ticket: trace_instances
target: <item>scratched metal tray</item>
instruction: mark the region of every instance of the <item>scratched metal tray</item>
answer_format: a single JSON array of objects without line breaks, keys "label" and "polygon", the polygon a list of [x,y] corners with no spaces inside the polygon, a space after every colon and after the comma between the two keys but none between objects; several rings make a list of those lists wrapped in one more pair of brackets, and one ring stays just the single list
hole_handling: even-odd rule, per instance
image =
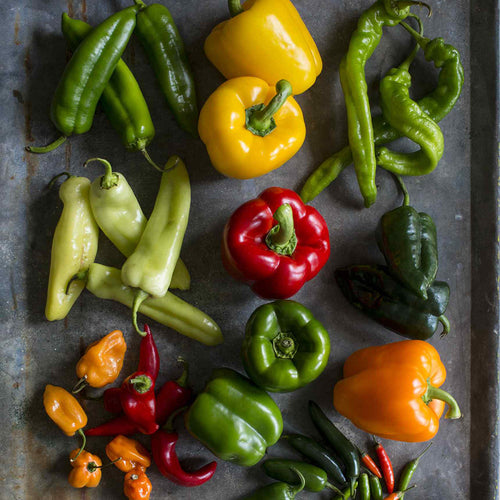
[{"label": "scratched metal tray", "polygon": [[[76,491],[67,484],[68,454],[78,443],[62,434],[43,412],[42,393],[46,382],[71,387],[75,381],[74,366],[82,350],[91,341],[115,328],[123,328],[129,345],[124,373],[132,371],[137,361],[138,337],[131,331],[128,310],[119,304],[101,301],[85,291],[66,320],[48,324],[43,315],[52,234],[62,208],[56,192],[45,188],[50,177],[63,170],[93,177],[100,174],[97,164],[84,171],[81,164],[90,157],[103,156],[128,178],[148,214],[152,207],[160,178],[139,155],[126,152],[102,112],[97,115],[91,133],[68,140],[65,146],[46,156],[28,156],[22,151],[25,144],[44,144],[56,136],[48,116],[50,100],[68,54],[59,30],[61,12],[95,23],[131,2],[112,0],[7,0],[1,7],[0,59],[1,145],[1,259],[0,412],[0,457],[1,499],[122,498],[122,473],[113,467],[105,471],[99,489]],[[462,95],[453,112],[442,122],[446,145],[444,157],[433,175],[407,180],[413,205],[432,214],[438,227],[440,259],[439,279],[449,281],[452,293],[448,314],[453,328],[447,339],[432,338],[449,372],[445,386],[459,401],[465,418],[444,423],[415,478],[418,488],[408,499],[498,498],[498,259],[498,3],[494,0],[433,1],[433,17],[424,21],[427,36],[442,36],[458,48],[463,58],[466,79]],[[309,172],[346,142],[345,110],[338,78],[338,65],[359,15],[371,0],[295,0],[295,4],[317,41],[325,67],[315,86],[299,98],[309,131],[302,150],[284,167],[257,180],[240,181],[223,178],[212,169],[203,145],[177,129],[140,47],[134,40],[125,54],[148,100],[158,134],[149,151],[158,162],[175,153],[186,159],[192,181],[193,205],[182,255],[192,274],[192,290],[181,295],[210,314],[220,324],[225,335],[224,345],[208,348],[152,323],[162,358],[161,381],[178,376],[177,354],[191,360],[191,384],[199,391],[213,368],[223,365],[242,371],[239,351],[246,319],[261,301],[225,273],[218,255],[224,222],[238,205],[273,184],[298,189]],[[379,216],[400,201],[394,185],[386,173],[378,173],[379,199],[370,211],[362,208],[353,170],[349,169],[313,203],[327,219],[331,233],[332,257],[322,272],[295,297],[313,310],[331,333],[332,348],[329,366],[317,381],[294,393],[273,396],[282,410],[287,431],[313,432],[305,410],[308,399],[316,399],[354,440],[365,446],[367,437],[332,410],[332,387],[341,374],[342,361],[356,349],[401,339],[369,321],[346,303],[333,279],[334,268],[350,263],[380,261],[373,234]],[[200,104],[223,80],[203,55],[203,42],[213,25],[227,17],[226,0],[170,0],[168,4],[184,38],[196,77]],[[181,488],[165,479],[152,466],[153,498],[202,499],[238,499],[268,481],[259,467],[242,468],[220,461],[213,480],[197,489]],[[389,31],[367,67],[370,92],[375,95],[378,78],[410,50],[410,39],[399,27]],[[178,452],[192,468],[212,459],[211,453],[183,433]],[[414,93],[421,95],[436,83],[436,71],[419,56],[414,66]],[[422,445],[385,442],[397,470],[422,449]],[[98,262],[120,266],[123,259],[102,236]],[[106,418],[97,403],[86,404],[91,424]],[[87,448],[103,457],[106,439],[90,439]],[[269,449],[269,456],[294,455],[283,443]],[[329,492],[308,496],[328,499]]]}]

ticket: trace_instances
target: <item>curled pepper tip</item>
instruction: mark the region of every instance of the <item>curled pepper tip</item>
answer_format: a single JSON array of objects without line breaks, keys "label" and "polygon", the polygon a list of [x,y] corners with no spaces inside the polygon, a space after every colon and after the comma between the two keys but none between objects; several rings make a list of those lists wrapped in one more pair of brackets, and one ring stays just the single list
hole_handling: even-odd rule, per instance
[{"label": "curled pepper tip", "polygon": [[67,137],[63,135],[51,143],[47,145],[42,147],[30,146],[26,146],[25,149],[28,152],[37,154],[41,154],[50,152],[54,150],[64,143],[66,141]]}]

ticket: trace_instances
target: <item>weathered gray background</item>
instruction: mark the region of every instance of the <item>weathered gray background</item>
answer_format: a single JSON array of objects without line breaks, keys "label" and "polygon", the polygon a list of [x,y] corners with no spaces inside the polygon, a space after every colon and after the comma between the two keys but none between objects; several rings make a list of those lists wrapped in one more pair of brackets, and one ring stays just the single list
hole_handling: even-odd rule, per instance
[{"label": "weathered gray background", "polygon": [[[131,2],[112,0],[8,0],[1,6],[0,102],[2,113],[0,228],[1,232],[1,363],[0,498],[122,498],[122,473],[113,467],[105,470],[99,489],[76,491],[65,482],[70,467],[66,456],[78,443],[60,432],[43,411],[42,392],[47,382],[70,388],[76,380],[74,368],[84,346],[115,328],[123,329],[129,346],[124,375],[136,367],[139,338],[132,332],[127,309],[84,292],[65,322],[47,323],[43,313],[50,258],[51,237],[62,208],[56,191],[45,188],[49,179],[64,169],[93,178],[101,173],[97,164],[84,171],[81,164],[90,157],[103,156],[129,179],[146,213],[150,213],[160,178],[139,155],[126,152],[103,114],[98,112],[91,132],[71,139],[57,151],[40,157],[23,153],[25,144],[46,144],[58,134],[48,118],[51,97],[68,55],[59,28],[62,11],[95,24]],[[427,36],[442,36],[461,51],[467,79],[458,105],[442,123],[446,146],[443,159],[433,175],[407,180],[413,206],[432,215],[438,228],[440,259],[439,279],[449,281],[452,295],[448,313],[453,328],[447,339],[432,339],[449,371],[445,387],[457,397],[465,417],[457,422],[442,421],[441,429],[414,479],[419,487],[407,497],[420,499],[497,498],[496,441],[495,429],[498,397],[496,370],[497,325],[495,165],[497,54],[495,50],[497,14],[495,2],[488,0],[432,1],[433,17],[424,21]],[[187,160],[193,191],[191,216],[182,254],[192,274],[192,290],[181,295],[210,314],[220,324],[226,339],[223,346],[208,348],[153,323],[162,362],[160,382],[178,375],[177,354],[191,360],[193,386],[199,391],[213,368],[223,365],[242,371],[239,353],[245,322],[254,308],[262,303],[247,287],[232,280],[224,270],[218,253],[224,222],[239,205],[273,184],[297,189],[310,171],[346,141],[345,111],[337,69],[359,15],[371,2],[367,0],[294,0],[297,7],[318,44],[325,67],[315,86],[299,98],[309,131],[303,149],[284,167],[259,179],[244,181],[223,178],[211,167],[204,146],[178,129],[155,81],[142,50],[134,39],[124,56],[138,78],[151,110],[158,133],[149,151],[159,163],[175,152]],[[346,303],[332,277],[335,267],[356,262],[381,262],[373,234],[380,215],[401,201],[391,178],[384,172],[378,173],[379,199],[371,210],[363,210],[353,170],[349,169],[313,203],[325,217],[331,231],[332,257],[321,273],[294,298],[311,308],[331,333],[332,349],[329,366],[317,381],[293,394],[273,395],[283,412],[286,431],[313,432],[306,413],[307,399],[317,400],[349,436],[362,446],[369,445],[368,437],[332,411],[332,390],[345,358],[356,349],[401,339],[363,317]],[[203,55],[203,42],[213,25],[227,17],[226,0],[172,0],[167,3],[184,38],[197,80],[200,105],[223,80]],[[238,499],[268,481],[258,466],[248,470],[220,461],[214,479],[198,489],[180,488],[150,469],[154,490],[152,498],[207,499]],[[411,46],[410,37],[399,27],[389,31],[367,67],[368,85],[375,96],[378,78],[405,56]],[[419,56],[413,68],[416,96],[435,86],[437,71]],[[178,452],[191,468],[212,459],[211,453],[185,435]],[[424,445],[384,442],[398,472]],[[102,236],[98,262],[120,266],[123,259]],[[97,402],[85,405],[92,425],[106,418]],[[89,439],[88,449],[104,458],[105,439]],[[283,443],[269,449],[269,455],[294,455]],[[327,491],[315,498],[329,498]]]}]

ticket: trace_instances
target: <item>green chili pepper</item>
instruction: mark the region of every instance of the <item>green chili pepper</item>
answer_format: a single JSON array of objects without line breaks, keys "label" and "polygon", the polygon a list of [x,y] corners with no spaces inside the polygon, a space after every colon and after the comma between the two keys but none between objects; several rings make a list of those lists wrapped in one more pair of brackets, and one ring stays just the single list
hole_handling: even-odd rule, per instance
[{"label": "green chili pepper", "polygon": [[[173,294],[169,292],[162,298],[148,298],[139,305],[139,312],[172,329],[183,335],[210,346],[217,345],[223,342],[222,334],[218,325],[206,314],[182,300]],[[97,297],[116,301],[132,308],[135,300],[135,291],[122,283],[120,270],[115,268],[94,263],[89,268],[87,273],[83,273],[80,278],[86,281],[86,288]]]},{"label": "green chili pepper", "polygon": [[91,128],[97,104],[121,57],[127,45],[136,23],[137,6],[132,6],[116,13],[105,20],[91,31],[87,37],[80,43],[66,67],[54,95],[51,107],[51,118],[55,126],[63,135],[53,143],[45,147],[27,147],[28,151],[35,153],[43,153],[51,151],[63,143],[66,138],[73,134],[81,134],[86,132]]},{"label": "green chili pepper", "polygon": [[327,474],[324,470],[309,463],[286,459],[267,459],[262,465],[267,475],[272,478],[293,485],[297,485],[297,475],[293,473],[292,468],[296,469],[303,475],[305,482],[304,489],[311,492],[318,492],[328,488],[338,493],[342,493],[336,487],[328,482]]},{"label": "green chili pepper", "polygon": [[293,486],[284,482],[273,483],[273,484],[266,486],[256,491],[251,495],[245,498],[245,500],[293,500],[298,493],[304,489],[305,485],[305,479],[302,473],[296,468],[292,467],[291,470],[294,474],[300,481],[299,485]]},{"label": "green chili pepper", "polygon": [[85,286],[83,281],[71,281],[72,277],[77,273],[87,270],[94,260],[97,252],[99,230],[92,214],[89,200],[90,180],[86,178],[73,176],[67,173],[63,173],[69,177],[60,187],[59,195],[64,205],[62,213],[55,230],[52,244],[51,261],[45,315],[49,321],[59,320],[65,318]]},{"label": "green chili pepper", "polygon": [[[351,491],[351,487],[349,486],[342,491],[341,495],[338,495],[333,498],[333,500],[347,500],[352,498],[350,493]],[[354,485],[354,489],[357,489],[358,483],[358,481],[356,481]]]},{"label": "green chili pepper", "polygon": [[329,452],[322,446],[314,440],[306,436],[298,434],[292,434],[283,437],[289,442],[292,447],[298,451],[304,456],[312,461],[316,465],[324,470],[332,479],[336,484],[336,486],[343,487],[346,483],[346,479],[341,469],[341,466]]},{"label": "green chili pepper", "polygon": [[427,300],[427,290],[435,280],[438,268],[437,236],[435,224],[430,216],[424,213],[418,213],[413,207],[409,206],[409,197],[405,185],[399,177],[395,176],[404,194],[404,201],[402,206],[383,215],[379,223],[377,231],[377,241],[392,274],[407,287],[422,298]]},{"label": "green chili pepper", "polygon": [[[137,81],[125,62],[120,59],[100,98],[100,102],[112,125],[119,134],[123,143],[127,149],[134,151],[140,151],[145,157],[147,161],[157,169],[160,169],[150,158],[146,148],[152,140],[155,134],[155,130],[148,107]],[[93,29],[90,25],[82,21],[70,18],[67,14],[63,13],[61,26],[62,32],[73,53],[78,46]]]},{"label": "green chili pepper", "polygon": [[169,11],[165,6],[156,3],[148,6],[141,0],[133,0],[140,9],[137,15],[137,24],[136,31],[156,75],[157,79],[169,105],[182,129],[197,137],[198,109],[193,75],[185,51],[182,39]]},{"label": "green chili pepper", "polygon": [[359,482],[360,500],[370,500],[371,497],[370,492],[370,487],[369,478],[367,473],[363,472],[359,477]]},{"label": "green chili pepper", "polygon": [[313,423],[322,436],[326,441],[340,456],[347,468],[347,475],[349,478],[351,486],[351,495],[355,498],[355,492],[354,484],[360,473],[360,468],[359,453],[357,449],[344,435],[328,418],[317,404],[310,400],[308,405],[310,417]]},{"label": "green chili pepper", "polygon": [[[123,175],[117,172],[113,172],[110,162],[100,158],[87,159],[86,165],[93,161],[100,161],[106,168],[105,174],[95,179],[92,183],[90,191],[90,202],[93,214],[100,228],[108,238],[124,256],[129,257],[135,250],[145,229],[147,222],[137,199],[133,191]],[[190,288],[190,274],[180,257],[176,264],[170,285],[170,288],[185,290]]]},{"label": "green chili pepper", "polygon": [[137,331],[142,334],[137,325],[136,313],[140,303],[150,295],[154,297],[162,297],[167,293],[181,248],[188,221],[191,197],[189,178],[185,165],[179,157],[173,156],[167,162],[153,210],[138,244],[134,251],[123,265],[121,274],[122,280],[125,285],[139,289],[136,295],[136,300],[133,309],[133,322]]},{"label": "green chili pepper", "polygon": [[[419,462],[422,457],[428,450],[432,446],[432,441],[423,451],[419,456],[406,464],[401,474],[400,481],[399,480],[398,490],[403,492],[409,489],[409,485],[412,478],[418,466]],[[400,497],[400,499],[404,499],[404,492]]]},{"label": "green chili pepper", "polygon": [[449,321],[444,315],[449,301],[449,287],[445,282],[435,281],[427,291],[427,301],[416,295],[390,276],[388,268],[384,266],[354,265],[335,270],[335,278],[344,295],[350,303],[371,318],[387,328],[403,336],[413,339],[426,340],[434,334],[440,324],[444,325],[442,336],[449,332]]},{"label": "green chili pepper", "polygon": [[381,483],[378,477],[370,473],[369,477],[370,491],[371,497],[375,500],[383,500],[383,492]]}]

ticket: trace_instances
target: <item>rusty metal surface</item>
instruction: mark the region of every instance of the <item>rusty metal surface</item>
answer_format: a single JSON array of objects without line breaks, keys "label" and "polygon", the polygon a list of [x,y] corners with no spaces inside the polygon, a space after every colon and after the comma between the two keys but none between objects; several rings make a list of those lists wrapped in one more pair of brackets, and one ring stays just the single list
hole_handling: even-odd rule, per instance
[{"label": "rusty metal surface", "polygon": [[[113,467],[105,471],[101,485],[96,491],[72,490],[65,480],[69,469],[67,455],[78,443],[60,432],[43,412],[42,395],[46,382],[70,388],[75,381],[74,368],[82,349],[92,340],[117,327],[125,332],[129,347],[123,373],[131,372],[136,364],[139,339],[132,332],[126,307],[99,300],[85,291],[65,321],[48,324],[43,315],[52,234],[62,208],[56,192],[45,188],[50,177],[65,169],[84,176],[82,165],[88,157],[103,156],[128,178],[147,214],[151,211],[159,179],[140,156],[126,152],[102,112],[97,115],[91,132],[71,139],[59,150],[41,157],[23,153],[26,144],[45,144],[57,135],[48,117],[51,96],[68,57],[59,28],[61,11],[96,24],[128,2],[108,0],[8,0],[2,4],[0,91],[2,135],[0,154],[2,194],[0,198],[1,265],[0,406],[0,473],[2,488],[0,498],[23,499],[122,498],[122,473]],[[442,124],[445,140],[445,155],[433,175],[407,180],[413,205],[433,216],[438,229],[440,260],[439,279],[449,281],[452,293],[448,311],[453,330],[447,339],[433,338],[449,373],[445,386],[459,400],[465,418],[454,422],[444,422],[415,478],[418,488],[408,499],[498,498],[498,443],[496,432],[498,413],[498,311],[497,198],[498,6],[491,0],[461,0],[452,3],[434,0],[432,18],[424,21],[427,36],[442,36],[459,49],[464,61],[466,81],[459,103]],[[346,142],[345,110],[338,77],[338,65],[359,15],[370,1],[297,0],[293,1],[317,41],[325,67],[315,86],[299,98],[309,132],[302,150],[284,167],[256,180],[240,181],[224,178],[213,171],[202,143],[181,133],[165,103],[141,49],[134,39],[124,57],[135,73],[148,101],[158,133],[149,151],[160,162],[176,152],[186,160],[192,181],[193,201],[189,225],[182,253],[193,277],[192,289],[181,296],[209,313],[221,325],[226,343],[215,348],[204,347],[152,322],[162,360],[161,381],[178,376],[177,354],[192,361],[192,384],[199,391],[213,368],[224,365],[243,371],[239,351],[246,319],[261,301],[225,273],[218,254],[224,222],[238,205],[273,184],[297,189],[313,167]],[[332,411],[332,390],[346,356],[359,348],[400,339],[360,315],[345,302],[333,280],[334,268],[350,263],[380,261],[373,233],[380,215],[400,201],[389,175],[378,173],[379,199],[370,211],[362,208],[353,170],[349,169],[313,203],[326,218],[331,233],[332,257],[321,273],[294,298],[310,307],[331,333],[332,349],[328,367],[318,380],[293,394],[273,395],[283,412],[286,431],[312,432],[305,405],[310,398]],[[203,41],[212,27],[227,16],[225,0],[173,0],[167,3],[182,33],[195,71],[200,104],[223,80],[202,54]],[[220,461],[214,480],[196,489],[179,488],[152,469],[153,498],[202,499],[238,499],[268,481],[259,467],[241,468]],[[412,44],[402,29],[390,30],[366,69],[372,92],[381,75],[404,56]],[[416,94],[420,95],[436,83],[436,71],[419,56],[413,70]],[[192,439],[183,440],[178,451],[192,467],[212,459],[211,454]],[[422,445],[385,442],[397,470],[422,449]],[[123,259],[102,236],[97,261],[119,266]],[[366,436],[336,414],[334,419],[357,443],[365,445]],[[86,403],[90,421],[96,424],[106,418],[98,403]],[[91,439],[87,448],[103,457],[106,439]],[[293,455],[282,443],[269,450],[269,455]],[[85,173],[92,178],[100,173],[95,165]],[[302,495],[329,499],[330,493]]]}]

